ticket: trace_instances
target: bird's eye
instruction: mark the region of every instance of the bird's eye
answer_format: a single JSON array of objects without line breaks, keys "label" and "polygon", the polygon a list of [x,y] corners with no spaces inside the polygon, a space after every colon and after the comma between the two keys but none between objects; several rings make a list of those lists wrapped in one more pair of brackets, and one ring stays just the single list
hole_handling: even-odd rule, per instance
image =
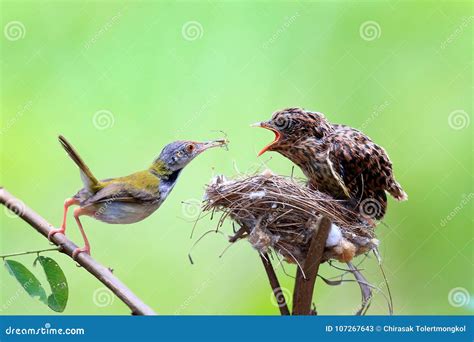
[{"label": "bird's eye", "polygon": [[188,153],[192,153],[195,149],[195,148],[194,144],[190,144],[186,146],[186,150]]}]

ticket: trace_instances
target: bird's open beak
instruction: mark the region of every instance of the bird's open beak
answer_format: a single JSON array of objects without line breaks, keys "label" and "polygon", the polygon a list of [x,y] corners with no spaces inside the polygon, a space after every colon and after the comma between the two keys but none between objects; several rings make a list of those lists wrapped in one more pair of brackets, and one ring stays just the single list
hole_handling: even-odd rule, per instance
[{"label": "bird's open beak", "polygon": [[268,122],[259,122],[251,125],[251,127],[259,127],[267,129],[271,131],[275,134],[275,137],[273,141],[269,144],[264,147],[258,154],[258,156],[260,156],[270,149],[272,146],[279,142],[279,141],[281,137],[281,133],[270,125]]},{"label": "bird's open beak", "polygon": [[227,139],[220,139],[216,140],[206,142],[198,143],[197,142],[198,149],[198,153],[200,153],[208,149],[215,147],[227,147],[228,141]]}]

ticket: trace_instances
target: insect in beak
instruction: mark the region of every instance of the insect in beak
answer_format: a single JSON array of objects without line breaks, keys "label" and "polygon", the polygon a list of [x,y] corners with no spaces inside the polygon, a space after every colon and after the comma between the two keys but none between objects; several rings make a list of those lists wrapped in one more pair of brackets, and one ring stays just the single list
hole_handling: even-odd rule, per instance
[{"label": "insect in beak", "polygon": [[200,153],[208,149],[215,147],[227,147],[228,141],[225,139],[216,139],[218,140],[208,141],[209,142],[196,143],[197,147],[197,152]]}]

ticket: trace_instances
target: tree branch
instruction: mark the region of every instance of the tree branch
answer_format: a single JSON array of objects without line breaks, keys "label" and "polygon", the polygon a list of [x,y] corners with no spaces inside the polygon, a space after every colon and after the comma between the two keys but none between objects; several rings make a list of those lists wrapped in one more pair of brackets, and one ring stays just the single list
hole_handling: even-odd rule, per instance
[{"label": "tree branch", "polygon": [[[99,264],[90,256],[85,253],[80,253],[77,257],[75,261],[95,277],[107,287],[123,302],[132,310],[132,314],[137,315],[157,315],[154,311],[144,303],[116,277],[112,273],[109,269]],[[9,208],[14,205],[15,213],[43,236],[47,237],[53,226],[33,210],[25,205],[21,205],[21,208],[17,208],[14,204],[23,203],[3,188],[0,188],[0,203]],[[52,237],[52,242],[61,248],[60,252],[64,253],[72,258],[72,253],[77,247],[72,241],[62,234],[58,233]]]},{"label": "tree branch", "polygon": [[279,281],[271,263],[268,253],[264,253],[259,255],[260,256],[268,277],[271,286],[279,308],[281,315],[291,315],[287,305],[286,300],[280,286]]},{"label": "tree branch", "polygon": [[[280,310],[281,315],[290,315],[290,313],[285,297],[283,293],[277,276],[275,272],[270,259],[268,253],[259,253],[262,262],[268,277],[274,295],[277,303]],[[250,232],[247,226],[243,225],[234,235],[229,238],[229,242],[234,243],[240,239],[246,237],[244,236]]]},{"label": "tree branch", "polygon": [[293,294],[293,306],[292,315],[308,315],[312,314],[311,307],[314,287],[317,275],[322,258],[326,242],[331,225],[331,221],[327,217],[323,217],[319,222],[317,232],[314,233],[302,270],[298,267],[297,271],[294,291]]}]

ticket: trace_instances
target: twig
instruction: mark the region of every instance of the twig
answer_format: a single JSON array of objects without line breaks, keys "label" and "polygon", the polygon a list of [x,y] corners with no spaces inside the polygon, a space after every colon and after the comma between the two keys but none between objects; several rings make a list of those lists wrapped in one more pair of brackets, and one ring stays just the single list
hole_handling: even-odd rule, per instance
[{"label": "twig", "polygon": [[37,254],[50,251],[60,251],[61,249],[61,247],[55,247],[53,248],[52,248],[37,250],[21,252],[14,253],[2,255],[0,255],[0,258],[3,259],[10,257],[17,256],[32,254]]},{"label": "twig", "polygon": [[293,294],[293,315],[308,315],[312,314],[311,306],[315,282],[324,251],[326,241],[330,230],[331,222],[328,218],[322,217],[319,223],[317,232],[313,236],[302,270],[299,267],[297,270],[294,293]]},{"label": "twig", "polygon": [[385,284],[387,289],[389,301],[389,314],[392,315],[393,315],[393,300],[389,284],[384,270],[382,266],[381,258],[377,248],[376,248],[372,250],[377,259],[379,268],[381,272],[384,279]]},{"label": "twig", "polygon": [[362,299],[362,304],[360,309],[356,313],[356,315],[365,315],[371,303],[372,295],[372,290],[370,286],[366,285],[368,282],[367,280],[356,266],[354,266],[351,262],[347,262],[348,266],[355,278],[360,287]]},{"label": "twig", "polygon": [[[268,254],[266,253],[258,253],[261,259],[269,280],[274,295],[277,303],[280,310],[281,315],[290,315],[290,313],[285,297],[283,293],[277,276],[275,272]],[[234,243],[241,238],[249,231],[247,227],[243,226],[233,235],[229,238],[229,242]]]},{"label": "twig", "polygon": [[[85,253],[80,253],[77,257],[75,261],[95,277],[107,287],[123,302],[132,310],[132,314],[137,315],[157,315],[154,311],[144,303],[116,277],[112,274],[110,270],[96,262],[92,257]],[[46,238],[53,226],[33,210],[25,205],[22,206],[17,214],[32,227]],[[60,251],[72,258],[72,253],[77,247],[72,241],[62,234],[54,234],[51,240],[56,245],[62,248]],[[8,207],[15,203],[23,203],[16,198],[3,188],[0,188],[0,203]]]},{"label": "twig", "polygon": [[280,286],[279,282],[267,253],[261,253],[260,256],[268,277],[271,286],[279,308],[281,315],[291,315],[287,305],[286,300]]},{"label": "twig", "polygon": [[245,233],[248,233],[248,229],[245,227],[241,227],[234,235],[229,238],[229,242],[232,243],[233,243],[242,238]]}]

